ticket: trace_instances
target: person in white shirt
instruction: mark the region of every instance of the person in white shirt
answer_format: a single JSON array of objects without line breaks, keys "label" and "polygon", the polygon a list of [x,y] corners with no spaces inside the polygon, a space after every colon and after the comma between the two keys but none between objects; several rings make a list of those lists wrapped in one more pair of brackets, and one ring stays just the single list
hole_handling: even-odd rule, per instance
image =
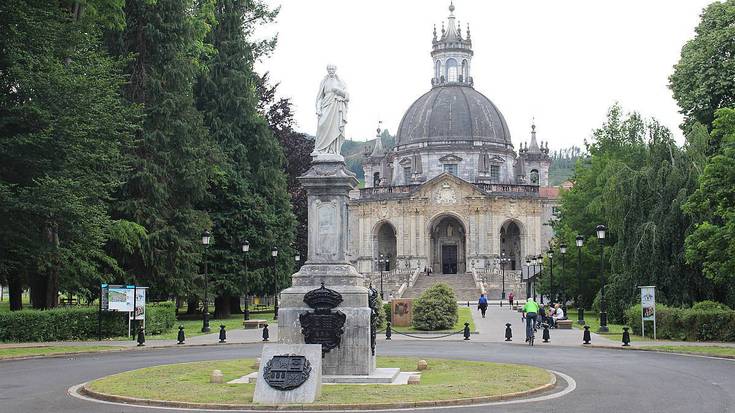
[{"label": "person in white shirt", "polygon": [[554,323],[556,326],[556,322],[560,320],[564,320],[565,319],[565,315],[562,308],[561,308],[560,304],[556,304],[555,306],[553,318],[554,319]]}]

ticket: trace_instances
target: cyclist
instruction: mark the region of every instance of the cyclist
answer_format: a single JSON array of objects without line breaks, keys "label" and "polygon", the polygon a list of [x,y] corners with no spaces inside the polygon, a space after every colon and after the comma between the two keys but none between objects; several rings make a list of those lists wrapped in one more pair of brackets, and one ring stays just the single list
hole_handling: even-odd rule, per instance
[{"label": "cyclist", "polygon": [[526,320],[526,342],[528,342],[533,335],[533,330],[535,326],[536,321],[539,310],[539,306],[532,298],[528,298],[522,310],[524,316]]}]

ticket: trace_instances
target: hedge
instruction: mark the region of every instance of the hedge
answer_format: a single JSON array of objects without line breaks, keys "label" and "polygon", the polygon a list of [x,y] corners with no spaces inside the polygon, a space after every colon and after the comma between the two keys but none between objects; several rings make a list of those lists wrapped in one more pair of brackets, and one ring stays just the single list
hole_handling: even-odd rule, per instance
[{"label": "hedge", "polygon": [[[91,339],[97,339],[98,317],[98,307],[73,307],[71,308],[60,308],[42,311],[36,310],[26,310],[0,313],[0,341],[21,342],[63,341]],[[169,331],[176,324],[175,309],[174,303],[167,302],[146,305],[146,334],[158,334]],[[101,330],[103,338],[126,336],[128,331],[127,313],[111,312],[103,312]]]},{"label": "hedge", "polygon": [[[696,305],[692,308],[680,308],[670,307],[660,304],[656,304],[656,322],[657,338],[687,341],[722,341],[727,342],[735,341],[735,311],[717,308],[709,305],[700,306]],[[637,304],[625,311],[626,319],[635,334],[641,335],[641,305]],[[653,337],[653,326],[651,322],[646,323],[646,336]]]}]

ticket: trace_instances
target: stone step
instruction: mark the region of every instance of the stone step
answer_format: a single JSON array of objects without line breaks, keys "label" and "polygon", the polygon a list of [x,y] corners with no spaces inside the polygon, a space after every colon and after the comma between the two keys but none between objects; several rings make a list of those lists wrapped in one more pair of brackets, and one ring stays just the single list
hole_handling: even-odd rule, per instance
[{"label": "stone step", "polygon": [[423,274],[418,277],[415,284],[404,293],[403,297],[408,298],[417,298],[427,289],[436,284],[441,283],[448,284],[454,291],[458,301],[476,301],[480,294],[475,284],[474,279],[469,272],[464,274],[455,274],[447,275],[443,274],[427,276]]}]

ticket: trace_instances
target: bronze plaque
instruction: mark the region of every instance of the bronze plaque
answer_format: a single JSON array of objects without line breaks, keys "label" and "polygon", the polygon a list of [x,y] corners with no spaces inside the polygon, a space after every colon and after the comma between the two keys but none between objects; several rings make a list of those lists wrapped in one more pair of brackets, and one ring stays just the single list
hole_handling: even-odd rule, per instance
[{"label": "bronze plaque", "polygon": [[412,322],[412,299],[393,299],[391,302],[391,322],[393,326],[406,327],[410,326]]}]

